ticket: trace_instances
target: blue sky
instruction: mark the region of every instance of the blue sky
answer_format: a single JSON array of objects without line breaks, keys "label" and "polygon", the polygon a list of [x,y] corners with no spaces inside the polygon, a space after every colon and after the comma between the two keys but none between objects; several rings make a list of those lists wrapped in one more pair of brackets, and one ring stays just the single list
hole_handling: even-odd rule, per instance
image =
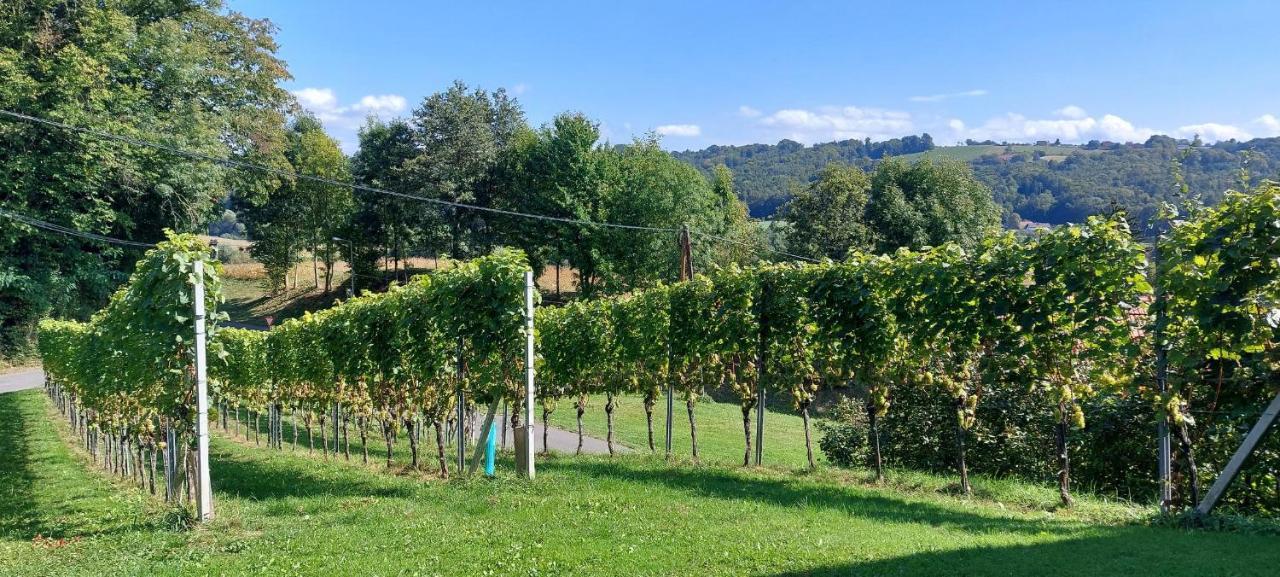
[{"label": "blue sky", "polygon": [[581,111],[600,122],[605,137],[616,144],[654,129],[670,150],[793,139],[806,143],[869,137],[875,140],[928,131],[942,145],[969,138],[1022,141],[1046,139],[1141,141],[1153,133],[1220,139],[1280,135],[1280,2],[1109,1],[925,2],[481,2],[228,0],[229,8],[277,23],[280,52],[295,78],[286,86],[318,115],[349,152],[355,149],[356,130],[368,114],[406,116],[422,98],[457,79],[489,89],[503,87],[517,95],[531,123],[539,126],[563,110]]}]

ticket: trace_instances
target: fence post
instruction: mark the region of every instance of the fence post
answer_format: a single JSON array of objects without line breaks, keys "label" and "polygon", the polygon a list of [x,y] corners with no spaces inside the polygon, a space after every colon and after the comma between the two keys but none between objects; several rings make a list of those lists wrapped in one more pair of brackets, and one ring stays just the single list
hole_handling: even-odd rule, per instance
[{"label": "fence post", "polygon": [[525,319],[526,323],[525,380],[525,406],[523,422],[524,428],[524,436],[525,468],[519,473],[531,480],[535,477],[534,413],[535,391],[535,362],[534,319],[535,315],[533,294],[534,288],[534,279],[532,271],[526,271],[525,278]]},{"label": "fence post", "polygon": [[[1162,397],[1167,391],[1167,351],[1164,341],[1166,326],[1166,314],[1167,298],[1161,286],[1161,279],[1159,273],[1161,258],[1159,243],[1159,236],[1154,243],[1153,260],[1153,275],[1155,295],[1153,305],[1156,310],[1154,337],[1157,355],[1156,364],[1156,383],[1158,391]],[[1171,445],[1168,415],[1158,423],[1158,453],[1159,505],[1162,514],[1168,514],[1172,501],[1172,464]]]},{"label": "fence post", "polygon": [[459,336],[457,350],[457,364],[456,368],[457,382],[456,395],[457,399],[456,416],[456,451],[457,469],[460,473],[465,470],[465,460],[466,429],[465,425],[466,413],[466,407],[463,386],[464,373],[463,364],[463,339]]},{"label": "fence post", "polygon": [[203,261],[197,260],[194,264],[194,303],[197,404],[197,451],[198,485],[197,514],[201,521],[211,520],[214,516],[210,481],[209,458],[208,399],[206,361],[206,350],[204,275]]}]

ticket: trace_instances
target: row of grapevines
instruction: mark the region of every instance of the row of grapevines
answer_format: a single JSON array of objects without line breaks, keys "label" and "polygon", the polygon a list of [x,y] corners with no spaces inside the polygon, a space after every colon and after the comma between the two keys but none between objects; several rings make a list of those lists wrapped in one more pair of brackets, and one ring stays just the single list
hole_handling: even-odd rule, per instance
[{"label": "row of grapevines", "polygon": [[1099,383],[1119,383],[1118,374],[1132,375],[1137,348],[1131,334],[1130,311],[1147,291],[1143,248],[1133,240],[1123,219],[1093,218],[1086,225],[1065,227],[1032,239],[996,235],[971,253],[952,245],[882,256],[855,255],[845,262],[814,265],[769,265],[752,269],[727,268],[684,282],[606,301],[579,303],[540,312],[539,347],[543,360],[543,395],[575,395],[580,417],[587,394],[633,392],[652,397],[665,378],[684,394],[697,459],[696,400],[708,386],[734,391],[742,407],[746,464],[751,452],[750,411],[759,400],[760,387],[789,393],[803,416],[808,438],[808,410],[821,386],[851,388],[865,397],[874,468],[882,476],[877,423],[891,408],[894,387],[926,387],[954,403],[962,485],[969,490],[962,443],[985,387],[1026,386],[1043,393],[1045,407],[1056,415],[1062,500],[1069,501],[1068,429],[1084,425],[1079,399]]},{"label": "row of grapevines", "polygon": [[[1196,442],[1215,440],[1228,451],[1213,455],[1220,467],[1268,400],[1280,390],[1280,355],[1275,344],[1280,333],[1280,185],[1267,181],[1249,193],[1229,192],[1215,208],[1193,208],[1179,220],[1172,206],[1167,210],[1173,226],[1159,241],[1158,277],[1161,294],[1156,301],[1158,348],[1168,352],[1168,389],[1160,394],[1160,412],[1171,420],[1186,469],[1191,502],[1198,501],[1201,472],[1196,464]],[[1280,477],[1273,466],[1280,454],[1274,439],[1243,475],[1249,490],[1242,494],[1270,494],[1272,506],[1280,500]]]},{"label": "row of grapevines", "polygon": [[368,460],[367,437],[376,424],[386,445],[388,467],[391,463],[394,443],[402,427],[409,440],[413,468],[418,468],[422,430],[435,427],[438,463],[443,476],[449,474],[444,451],[448,428],[467,426],[456,421],[451,410],[461,393],[476,404],[502,399],[518,405],[524,371],[524,276],[529,266],[522,252],[501,250],[489,256],[462,263],[432,275],[423,275],[383,293],[361,295],[325,310],[287,321],[267,333],[250,336],[249,331],[229,330],[221,332],[227,361],[212,366],[221,404],[229,408],[245,407],[256,415],[266,408],[269,416],[269,445],[282,446],[283,427],[280,421],[287,409],[292,416],[295,446],[300,431],[306,431],[308,445],[314,448],[313,431],[319,428],[322,446],[328,446],[335,413],[344,440],[353,424]]},{"label": "row of grapevines", "polygon": [[[48,378],[47,388],[88,449],[113,471],[155,489],[154,475],[157,453],[163,456],[167,499],[178,500],[182,483],[189,498],[195,483],[186,482],[190,468],[195,416],[193,298],[197,261],[201,263],[210,333],[220,316],[216,308],[221,299],[219,266],[208,246],[196,236],[167,233],[167,240],[145,254],[127,283],[86,323],[46,320],[40,324],[40,349]],[[213,357],[219,354],[217,347],[212,348]]]}]

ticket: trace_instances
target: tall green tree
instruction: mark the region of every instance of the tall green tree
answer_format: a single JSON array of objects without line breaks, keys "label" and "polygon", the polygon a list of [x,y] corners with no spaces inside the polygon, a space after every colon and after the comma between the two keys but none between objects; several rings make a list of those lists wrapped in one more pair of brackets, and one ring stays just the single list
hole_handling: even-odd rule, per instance
[{"label": "tall green tree", "polygon": [[900,247],[918,248],[955,242],[967,248],[976,247],[985,235],[1000,225],[1000,209],[992,199],[991,191],[976,179],[968,166],[958,162],[935,162],[927,159],[913,163],[897,159],[888,159],[879,164],[872,176],[865,219],[874,232],[877,249],[887,252]]},{"label": "tall green tree", "polygon": [[[311,252],[315,286],[320,286],[318,261],[323,260],[326,265],[324,284],[325,293],[331,289],[333,265],[337,257],[334,236],[346,229],[354,205],[351,188],[319,182],[309,179],[297,178],[283,184],[264,201],[251,206],[246,212],[250,233],[257,240],[251,250],[266,266],[271,287],[278,288],[283,285],[285,275],[298,260],[299,251],[305,248]],[[334,140],[327,135],[317,119],[305,114],[294,119],[290,126],[286,158],[295,173],[345,182],[350,179],[347,160]]]},{"label": "tall green tree", "polygon": [[[414,143],[420,153],[406,164],[407,175],[418,192],[444,200],[469,204],[489,205],[496,190],[496,183],[492,176],[499,157],[526,124],[520,105],[501,88],[492,93],[479,88],[472,89],[459,80],[445,90],[427,97],[413,113]],[[481,252],[489,242],[485,234],[485,216],[460,209],[443,209],[434,227],[447,230],[449,245],[442,248],[456,258]]]},{"label": "tall green tree", "polygon": [[[274,28],[268,21],[249,19],[214,0],[164,2],[31,0],[0,6],[0,108],[226,157],[283,167],[283,117],[291,98],[279,85],[289,74],[275,54]],[[156,150],[4,119],[0,130],[0,207],[67,226],[117,237],[150,242],[161,240],[164,228],[194,231],[219,214],[218,204],[229,189],[247,196],[259,196],[278,187],[277,178],[260,173],[228,170],[217,164],[182,158]],[[140,255],[139,251],[39,233],[27,226],[0,226],[0,356],[24,347],[35,319],[50,314],[82,317],[103,305]]]},{"label": "tall green tree", "polygon": [[796,189],[791,200],[784,206],[782,216],[786,226],[787,251],[803,256],[843,260],[851,253],[872,248],[874,240],[873,232],[866,221],[866,214],[870,188],[870,179],[860,168],[832,162],[824,168],[815,181],[806,187]]},{"label": "tall green tree", "polygon": [[[417,244],[422,237],[422,224],[424,214],[436,215],[436,211],[418,201],[367,191],[355,190],[356,208],[350,228],[343,236],[356,242],[357,256],[348,255],[356,272],[363,275],[372,275],[376,272],[377,260],[383,254],[389,254],[397,275],[407,250]],[[412,127],[405,121],[397,119],[387,122],[371,119],[359,132],[359,149],[351,160],[353,178],[358,183],[369,187],[405,193],[413,192],[406,178],[405,163],[417,155]]]}]

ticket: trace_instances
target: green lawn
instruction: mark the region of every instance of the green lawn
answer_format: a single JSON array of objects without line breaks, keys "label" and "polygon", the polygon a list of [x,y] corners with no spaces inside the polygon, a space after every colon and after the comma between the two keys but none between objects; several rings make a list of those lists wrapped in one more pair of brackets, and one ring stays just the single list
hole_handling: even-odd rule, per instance
[{"label": "green lawn", "polygon": [[[0,395],[0,575],[864,575],[1272,575],[1280,562],[1280,538],[1153,528],[1140,523],[1150,511],[1084,497],[1073,511],[1053,511],[1051,489],[996,484],[984,497],[964,501],[938,491],[947,481],[923,475],[891,476],[888,487],[869,486],[862,474],[829,470],[803,475],[775,469],[747,470],[722,466],[672,466],[652,457],[553,457],[539,462],[539,478],[531,483],[510,477],[511,464],[503,460],[499,479],[440,482],[423,475],[387,474],[372,467],[324,461],[298,453],[281,453],[218,437],[212,447],[218,518],[202,529],[183,531],[169,528],[165,507],[93,470],[58,436],[66,432],[39,391]],[[65,543],[34,539],[38,535],[68,539]]]},{"label": "green lawn", "polygon": [[[741,464],[745,450],[741,410],[737,404],[704,401],[697,405],[695,415],[699,436],[699,452],[702,461],[728,465]],[[802,420],[799,416],[767,411],[763,463],[797,470],[807,466]],[[647,429],[643,401],[640,396],[622,396],[614,413],[616,438],[621,444],[644,452],[648,452]],[[682,459],[691,458],[691,441],[686,405],[677,392],[674,409],[673,436],[673,454]],[[583,419],[586,434],[604,439],[607,431],[604,395],[590,397]],[[552,425],[576,432],[576,413],[572,400],[561,400],[551,416]],[[661,398],[654,411],[655,446],[659,454],[664,453],[665,415],[665,401]],[[826,462],[818,446],[820,435],[816,429],[816,419],[812,419],[813,450],[819,465]],[[755,430],[754,410],[750,424],[753,435]]]}]

